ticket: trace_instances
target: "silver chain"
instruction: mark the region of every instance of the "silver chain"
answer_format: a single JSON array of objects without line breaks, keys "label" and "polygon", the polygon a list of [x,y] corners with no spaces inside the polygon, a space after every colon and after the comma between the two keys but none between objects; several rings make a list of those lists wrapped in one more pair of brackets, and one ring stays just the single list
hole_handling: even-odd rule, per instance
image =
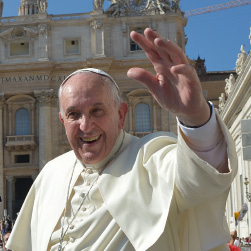
[{"label": "silver chain", "polygon": [[[117,156],[117,155],[121,149],[122,146],[124,142],[125,135],[125,131],[123,129],[123,138],[121,143],[118,149],[112,156],[110,159],[104,166],[100,171],[94,181],[91,185],[89,189],[85,195],[76,212],[73,216],[69,224],[68,220],[67,222],[67,226],[65,230],[64,229],[64,223],[66,218],[65,215],[66,215],[67,203],[69,199],[70,186],[74,172],[76,164],[77,164],[77,159],[75,162],[68,187],[66,201],[63,218],[61,233],[59,241],[59,244],[58,251],[62,251],[63,249],[63,241],[66,234],[68,230],[72,223],[75,219],[82,206],[90,191],[94,185],[97,181],[100,176],[105,169]],[[85,167],[86,170],[86,167],[83,162],[83,164]]]}]

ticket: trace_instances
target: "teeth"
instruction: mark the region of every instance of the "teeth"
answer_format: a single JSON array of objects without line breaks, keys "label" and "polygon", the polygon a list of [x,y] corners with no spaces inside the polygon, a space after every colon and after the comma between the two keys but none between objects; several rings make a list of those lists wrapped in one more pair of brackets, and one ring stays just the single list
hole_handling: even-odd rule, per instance
[{"label": "teeth", "polygon": [[100,137],[98,136],[94,136],[96,137],[88,138],[83,137],[82,140],[86,142],[91,142],[96,140]]}]

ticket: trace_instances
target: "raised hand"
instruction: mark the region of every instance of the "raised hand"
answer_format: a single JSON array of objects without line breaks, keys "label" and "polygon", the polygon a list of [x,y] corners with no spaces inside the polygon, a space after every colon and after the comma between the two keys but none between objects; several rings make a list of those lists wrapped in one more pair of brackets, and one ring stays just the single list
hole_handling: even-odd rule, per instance
[{"label": "raised hand", "polygon": [[147,28],[142,35],[134,31],[130,34],[133,41],[135,41],[145,52],[151,62],[152,62],[156,75],[153,74],[141,68],[132,68],[127,72],[128,77],[137,80],[146,86],[157,101],[163,108],[172,112],[178,117],[180,121],[189,126],[200,126],[204,124],[209,120],[210,114],[210,109],[202,93],[201,85],[195,69],[190,65],[182,49],[170,40],[163,39],[158,33],[148,28]]}]

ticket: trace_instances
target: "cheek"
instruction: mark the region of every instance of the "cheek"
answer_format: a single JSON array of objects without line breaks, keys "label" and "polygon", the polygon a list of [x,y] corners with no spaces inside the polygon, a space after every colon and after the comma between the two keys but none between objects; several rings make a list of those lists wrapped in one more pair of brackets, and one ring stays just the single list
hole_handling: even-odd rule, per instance
[{"label": "cheek", "polygon": [[77,132],[79,127],[75,124],[71,124],[67,123],[69,124],[65,124],[65,128],[66,134],[67,136],[72,138]]},{"label": "cheek", "polygon": [[120,120],[116,117],[114,118],[112,118],[106,121],[106,124],[102,124],[106,126],[105,127],[104,130],[109,134],[115,137],[116,137],[116,135],[118,131],[120,128],[120,124],[121,124]]}]

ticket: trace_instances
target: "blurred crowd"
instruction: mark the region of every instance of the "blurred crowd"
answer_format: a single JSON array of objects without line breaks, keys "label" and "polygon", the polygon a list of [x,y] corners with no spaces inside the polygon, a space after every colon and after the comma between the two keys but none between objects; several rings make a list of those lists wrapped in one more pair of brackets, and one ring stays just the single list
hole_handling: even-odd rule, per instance
[{"label": "blurred crowd", "polygon": [[5,245],[7,242],[11,233],[13,225],[14,225],[14,221],[12,220],[10,216],[5,216],[7,217],[3,217],[3,218],[0,222],[0,251],[10,251],[9,249],[5,248]]},{"label": "blurred crowd", "polygon": [[245,237],[247,238],[242,237],[244,238],[239,238],[237,237],[240,243],[240,247],[242,247],[251,246],[251,235],[250,233],[250,237]]},{"label": "blurred crowd", "polygon": [[229,243],[229,247],[231,251],[241,251],[240,247],[247,247],[251,246],[251,233],[250,236],[245,238],[243,237],[244,238],[240,238],[237,236],[237,232],[236,230],[232,232],[231,233],[231,239]]}]

